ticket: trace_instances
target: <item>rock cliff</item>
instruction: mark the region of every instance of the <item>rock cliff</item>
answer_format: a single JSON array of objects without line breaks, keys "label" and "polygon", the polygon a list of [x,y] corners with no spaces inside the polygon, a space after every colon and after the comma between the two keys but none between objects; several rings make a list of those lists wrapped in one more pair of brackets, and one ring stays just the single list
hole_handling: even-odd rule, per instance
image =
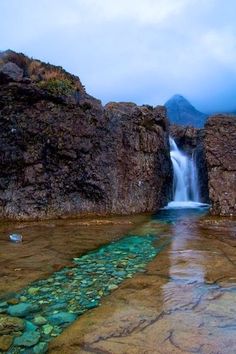
[{"label": "rock cliff", "polygon": [[209,183],[209,193],[212,206],[211,210],[212,214],[224,216],[236,215],[236,116],[218,115],[209,118],[205,127],[205,137],[204,141],[206,153]]},{"label": "rock cliff", "polygon": [[30,59],[23,55],[8,51],[0,54],[0,218],[35,219],[95,214],[125,214],[154,211],[167,203],[171,192],[172,172],[168,141],[168,128],[165,109],[161,107],[140,106],[130,103],[111,103],[103,107],[100,102],[87,94],[78,77],[71,75],[60,68]]}]

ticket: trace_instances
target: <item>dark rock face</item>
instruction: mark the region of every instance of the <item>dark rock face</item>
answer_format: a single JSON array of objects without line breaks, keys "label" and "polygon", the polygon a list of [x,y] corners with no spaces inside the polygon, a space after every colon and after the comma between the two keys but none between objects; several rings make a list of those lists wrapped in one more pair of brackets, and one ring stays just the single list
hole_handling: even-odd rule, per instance
[{"label": "dark rock face", "polygon": [[211,210],[212,214],[225,216],[236,215],[236,116],[219,115],[217,116],[213,116],[209,118],[205,127],[205,138],[204,140],[209,180],[209,193],[212,206]]},{"label": "dark rock face", "polygon": [[111,103],[105,106],[105,114],[108,119],[108,127],[110,138],[108,144],[109,148],[110,174],[112,182],[111,198],[112,202],[111,210],[115,213],[122,211],[126,213],[141,211],[157,210],[161,205],[165,205],[169,199],[172,182],[172,169],[169,154],[169,149],[165,109],[161,107],[152,108],[147,106],[138,107],[131,103]]},{"label": "dark rock face", "polygon": [[170,135],[174,138],[176,143],[179,148],[194,159],[197,167],[197,171],[199,180],[199,187],[201,202],[209,203],[208,179],[206,159],[205,155],[204,138],[204,130],[195,128],[190,126],[185,127],[176,125],[170,125]]},{"label": "dark rock face", "polygon": [[195,107],[190,104],[190,102],[180,95],[175,95],[169,99],[165,104],[165,106],[167,109],[167,113],[169,120],[170,118],[171,123],[186,126],[191,126],[199,128],[202,128],[207,118],[207,115],[203,113],[198,111]]},{"label": "dark rock face", "polygon": [[[161,107],[138,106],[127,103],[111,103],[104,108],[99,101],[88,95],[77,78],[58,69],[39,62],[36,71],[33,71],[36,81],[28,73],[33,64],[27,57],[10,52],[11,60],[23,70],[24,75],[21,81],[5,78],[0,83],[0,218],[33,219],[95,214],[126,214],[144,212],[153,212],[168,202],[172,181],[172,171],[169,153],[168,132],[165,109]],[[4,59],[1,65],[6,65],[6,56],[1,55],[0,62]],[[43,86],[37,80],[43,74]],[[51,79],[51,72],[57,77]]]}]

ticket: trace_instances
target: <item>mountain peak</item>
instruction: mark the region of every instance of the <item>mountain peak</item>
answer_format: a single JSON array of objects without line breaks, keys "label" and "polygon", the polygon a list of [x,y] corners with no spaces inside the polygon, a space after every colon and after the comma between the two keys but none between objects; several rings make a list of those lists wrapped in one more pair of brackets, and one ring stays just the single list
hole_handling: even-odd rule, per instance
[{"label": "mountain peak", "polygon": [[167,109],[167,114],[171,122],[172,123],[180,125],[189,125],[200,128],[203,127],[207,117],[207,115],[203,113],[198,111],[185,97],[179,94],[176,94],[170,98],[165,104],[165,106]]}]

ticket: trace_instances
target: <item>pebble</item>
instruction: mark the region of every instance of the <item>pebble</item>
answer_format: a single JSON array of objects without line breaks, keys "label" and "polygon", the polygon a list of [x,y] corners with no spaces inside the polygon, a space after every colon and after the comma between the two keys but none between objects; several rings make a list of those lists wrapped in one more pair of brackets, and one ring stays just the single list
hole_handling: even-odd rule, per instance
[{"label": "pebble", "polygon": [[43,333],[46,335],[48,335],[52,332],[53,328],[54,327],[49,324],[45,324],[47,325],[43,325],[42,330],[43,328]]},{"label": "pebble", "polygon": [[33,320],[33,321],[35,324],[40,326],[46,324],[47,322],[46,318],[40,315],[36,316],[35,316]]},{"label": "pebble", "polygon": [[28,289],[28,293],[31,295],[34,295],[38,293],[40,289],[39,287],[32,287]]},{"label": "pebble", "polygon": [[42,342],[38,343],[35,347],[34,345],[33,352],[35,354],[43,354],[47,352],[48,348],[48,344],[45,342]]},{"label": "pebble", "polygon": [[13,341],[13,336],[9,335],[4,335],[0,336],[0,351],[7,351],[10,347]]},{"label": "pebble", "polygon": [[108,290],[111,290],[109,291],[114,290],[118,288],[118,285],[113,284],[109,284],[111,285],[108,285]]},{"label": "pebble", "polygon": [[15,305],[19,303],[19,299],[15,298],[10,298],[12,299],[7,300],[7,304],[10,305]]}]

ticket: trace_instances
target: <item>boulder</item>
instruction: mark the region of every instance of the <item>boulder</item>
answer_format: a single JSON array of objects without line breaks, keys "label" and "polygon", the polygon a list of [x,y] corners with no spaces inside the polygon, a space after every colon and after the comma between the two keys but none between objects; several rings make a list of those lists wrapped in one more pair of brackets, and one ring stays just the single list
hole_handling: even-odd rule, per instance
[{"label": "boulder", "polygon": [[209,182],[209,192],[210,200],[212,205],[211,209],[211,213],[215,215],[227,216],[236,215],[236,116],[218,115],[209,118],[205,127],[205,137],[204,141]]},{"label": "boulder", "polygon": [[17,82],[22,80],[23,78],[23,70],[16,65],[15,63],[9,62],[5,64],[0,68],[0,82],[3,81],[15,81]]}]

